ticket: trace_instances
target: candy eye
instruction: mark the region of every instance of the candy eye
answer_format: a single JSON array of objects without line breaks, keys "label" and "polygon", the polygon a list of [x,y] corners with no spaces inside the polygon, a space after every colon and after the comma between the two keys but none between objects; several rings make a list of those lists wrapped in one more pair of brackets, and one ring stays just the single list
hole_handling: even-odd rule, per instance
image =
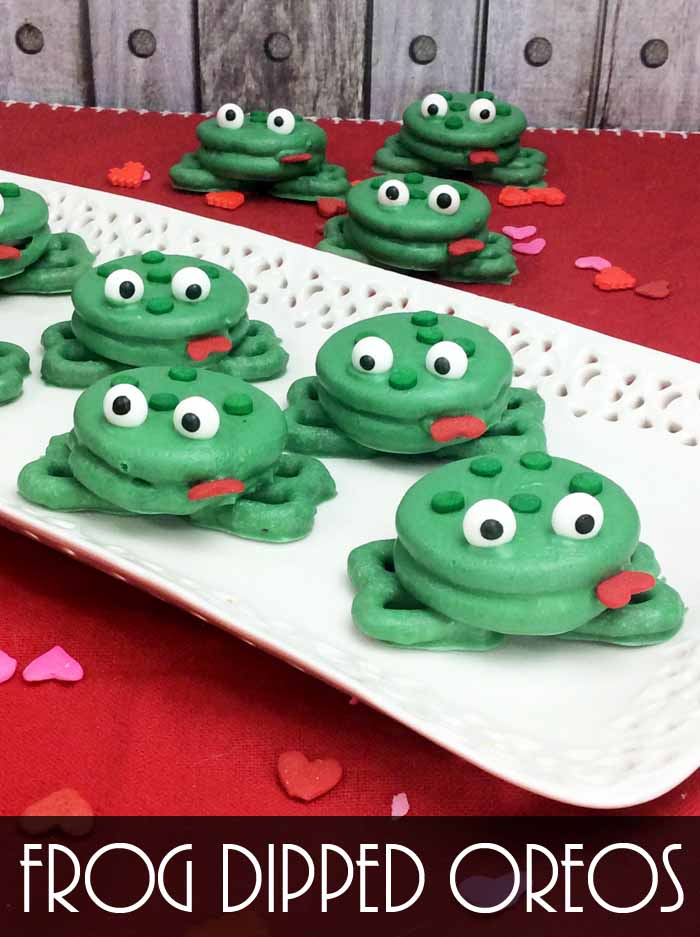
[{"label": "candy eye", "polygon": [[142,391],[133,384],[123,383],[111,387],[103,399],[103,413],[107,421],[116,426],[129,428],[140,426],[146,421],[148,414],[148,403]]},{"label": "candy eye", "polygon": [[207,399],[199,396],[194,396],[185,399],[178,404],[173,413],[173,421],[176,431],[186,438],[207,439],[212,438],[219,431],[220,419],[217,408]]},{"label": "candy eye", "polygon": [[378,190],[377,196],[377,200],[379,204],[390,206],[402,206],[408,203],[410,196],[408,188],[403,181],[396,179],[389,179],[382,184]]},{"label": "candy eye", "polygon": [[421,105],[421,112],[424,118],[435,117],[443,117],[447,114],[448,108],[448,101],[441,95],[436,93],[432,93],[423,98]]},{"label": "candy eye", "polygon": [[484,98],[478,98],[470,105],[469,112],[469,117],[473,122],[482,123],[490,123],[496,118],[496,108],[494,102]]},{"label": "candy eye", "polygon": [[234,103],[226,103],[219,108],[216,115],[217,124],[224,129],[238,129],[243,125],[245,117],[244,113],[241,107]]},{"label": "candy eye", "polygon": [[379,374],[388,372],[392,368],[394,359],[392,348],[386,341],[378,337],[371,336],[362,339],[355,345],[352,354],[352,363],[354,368],[361,372]]},{"label": "candy eye", "polygon": [[106,279],[104,289],[105,298],[112,303],[120,305],[136,303],[142,299],[144,292],[144,286],[142,278],[136,272],[126,269],[112,271]]},{"label": "candy eye", "polygon": [[428,198],[428,203],[431,209],[437,212],[449,215],[456,213],[460,206],[460,195],[453,186],[444,184],[437,186],[430,191]]},{"label": "candy eye", "polygon": [[0,195],[0,215],[2,215],[4,211],[5,205],[4,199],[2,195]]},{"label": "candy eye", "polygon": [[177,272],[172,279],[172,292],[177,299],[194,303],[203,301],[208,297],[211,289],[211,281],[204,271],[195,267],[185,267]]},{"label": "candy eye", "polygon": [[267,119],[267,125],[268,129],[277,133],[286,135],[292,133],[295,127],[295,119],[293,114],[288,110],[284,108],[277,108],[270,112]]},{"label": "candy eye", "polygon": [[484,499],[472,505],[467,511],[464,517],[463,526],[464,536],[470,545],[476,547],[495,547],[509,543],[515,536],[517,526],[515,516],[511,509],[505,502],[495,499]]},{"label": "candy eye", "polygon": [[604,521],[604,510],[599,501],[591,495],[582,492],[578,492],[567,495],[558,502],[552,513],[552,528],[557,535],[573,539],[591,539],[599,533]]},{"label": "candy eye", "polygon": [[466,351],[457,343],[449,341],[441,341],[432,346],[427,353],[425,362],[427,370],[439,377],[454,380],[462,378],[467,371],[469,363]]}]

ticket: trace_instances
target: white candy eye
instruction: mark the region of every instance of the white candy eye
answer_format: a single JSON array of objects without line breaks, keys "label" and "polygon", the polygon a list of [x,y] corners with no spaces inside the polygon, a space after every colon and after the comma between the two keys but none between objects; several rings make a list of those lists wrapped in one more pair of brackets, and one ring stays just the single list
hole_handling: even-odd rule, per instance
[{"label": "white candy eye", "polygon": [[136,303],[142,299],[144,292],[144,286],[142,278],[136,272],[126,269],[112,271],[106,279],[104,289],[105,298],[112,303],[120,305]]},{"label": "white candy eye", "polygon": [[378,203],[382,205],[395,206],[402,206],[408,203],[410,196],[408,188],[403,181],[396,179],[389,179],[382,184],[378,190],[377,199]]},{"label": "white candy eye", "polygon": [[454,380],[462,378],[467,371],[469,362],[466,350],[456,343],[449,341],[441,341],[432,346],[427,353],[425,362],[427,370],[439,377]]},{"label": "white candy eye", "polygon": [[352,363],[354,368],[361,372],[377,374],[386,373],[392,368],[394,359],[392,348],[386,341],[378,337],[370,336],[361,339],[355,344],[352,354]]},{"label": "white candy eye", "polygon": [[552,528],[557,535],[573,539],[591,539],[599,533],[604,521],[604,510],[599,501],[591,495],[582,492],[578,492],[567,495],[558,502],[552,513]]},{"label": "white candy eye", "polygon": [[217,409],[208,399],[198,396],[194,396],[185,399],[178,404],[173,413],[173,421],[176,431],[186,438],[207,439],[212,438],[218,432],[220,424],[220,417]]},{"label": "white candy eye", "polygon": [[495,105],[491,100],[484,98],[478,98],[470,105],[469,112],[469,116],[472,121],[479,123],[490,123],[496,118],[496,109]]},{"label": "white candy eye", "polygon": [[4,211],[5,205],[4,199],[2,195],[0,195],[0,215],[2,215]]},{"label": "white candy eye", "polygon": [[268,129],[277,133],[286,135],[292,133],[295,127],[295,117],[288,109],[282,108],[277,108],[270,112],[267,119],[267,125]]},{"label": "white candy eye", "polygon": [[508,543],[514,538],[517,526],[515,516],[511,509],[505,502],[495,499],[484,499],[472,505],[467,511],[464,517],[463,524],[464,537],[471,546],[489,548],[503,545]]},{"label": "white candy eye", "polygon": [[211,289],[211,281],[204,271],[195,267],[184,267],[173,276],[171,286],[173,294],[177,299],[194,303],[203,301],[208,297]]},{"label": "white candy eye", "polygon": [[222,128],[227,129],[238,129],[243,125],[245,117],[244,113],[241,107],[234,103],[226,103],[219,108],[216,115],[217,124]]},{"label": "white candy eye", "polygon": [[116,426],[129,428],[140,426],[146,421],[148,414],[148,403],[142,391],[133,384],[124,383],[113,386],[105,395],[103,402],[103,413],[107,421]]},{"label": "white candy eye", "polygon": [[428,198],[428,203],[431,209],[437,212],[449,215],[456,213],[460,206],[460,196],[456,189],[450,185],[445,184],[434,187],[430,192]]},{"label": "white candy eye", "polygon": [[437,93],[432,93],[423,98],[421,105],[421,112],[424,118],[435,117],[443,117],[447,114],[448,108],[448,102],[443,96]]}]

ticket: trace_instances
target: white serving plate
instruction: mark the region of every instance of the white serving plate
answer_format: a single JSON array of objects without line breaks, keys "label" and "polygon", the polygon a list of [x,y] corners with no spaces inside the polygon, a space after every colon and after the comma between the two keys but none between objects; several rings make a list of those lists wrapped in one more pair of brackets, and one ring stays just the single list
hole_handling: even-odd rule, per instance
[{"label": "white serving plate", "polygon": [[51,513],[26,503],[16,494],[15,480],[21,465],[41,454],[50,435],[69,429],[76,392],[45,387],[39,378],[41,333],[48,324],[71,316],[70,298],[0,297],[0,339],[18,342],[31,353],[33,373],[20,400],[0,410],[4,453],[0,465],[0,521],[178,605],[358,697],[489,772],[544,795],[577,805],[614,808],[640,803],[668,791],[700,766],[700,578],[697,571],[697,529],[700,518],[700,365],[570,325],[524,309],[339,258],[243,228],[111,194],[5,173],[1,177],[41,191],[50,204],[53,229],[79,232],[102,260],[153,248],[194,255],[232,267],[251,289],[251,315],[273,323],[292,356],[288,375],[263,386],[282,404],[290,381],[312,372],[316,350],[334,328],[384,310],[419,309],[450,310],[489,327],[513,352],[519,384],[537,388],[547,401],[550,449],[596,468],[622,483],[641,509],[644,539],[654,547],[670,582],[680,591],[689,607],[686,627],[674,641],[656,648],[626,649],[539,639],[513,639],[502,649],[485,654],[402,651],[377,644],[357,633],[349,616],[352,594],[345,572],[346,554],[357,544],[394,535],[394,512],[404,491],[422,471],[389,459],[367,463],[328,459],[340,496],[320,508],[312,536],[293,545],[258,544],[195,528],[175,518],[121,518]]}]

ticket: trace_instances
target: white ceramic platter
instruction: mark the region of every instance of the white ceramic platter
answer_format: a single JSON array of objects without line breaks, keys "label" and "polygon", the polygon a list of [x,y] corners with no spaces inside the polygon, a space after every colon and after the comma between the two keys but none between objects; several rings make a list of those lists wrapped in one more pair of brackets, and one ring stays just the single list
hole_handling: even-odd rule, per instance
[{"label": "white ceramic platter", "polygon": [[[386,459],[368,463],[328,459],[340,496],[320,508],[312,536],[293,545],[258,544],[199,529],[173,518],[116,519],[105,515],[62,515],[28,505],[16,494],[15,479],[22,464],[40,455],[50,435],[69,429],[76,392],[48,388],[39,380],[41,331],[52,322],[71,317],[70,298],[0,297],[0,339],[19,343],[31,352],[33,373],[20,400],[0,410],[4,453],[0,465],[0,521],[156,594],[366,701],[455,753],[516,784],[572,804],[613,808],[640,803],[668,791],[700,766],[700,578],[697,567],[700,508],[700,366],[592,332],[520,308],[338,258],[239,227],[114,195],[3,173],[2,177],[41,191],[50,203],[53,229],[81,233],[101,260],[150,249],[187,253],[229,266],[250,286],[252,316],[272,322],[292,356],[288,375],[264,386],[281,404],[292,379],[312,372],[316,350],[334,328],[384,310],[419,309],[450,310],[486,326],[507,343],[514,356],[519,384],[537,388],[547,401],[550,448],[612,476],[627,489],[641,510],[644,539],[655,548],[665,574],[690,606],[686,626],[675,640],[658,648],[626,649],[539,639],[510,640],[504,648],[484,655],[401,651],[366,640],[354,628],[349,615],[352,593],[344,571],[348,551],[362,542],[394,535],[394,512],[404,491],[420,475],[420,467]],[[318,220],[309,207],[309,225]]]}]

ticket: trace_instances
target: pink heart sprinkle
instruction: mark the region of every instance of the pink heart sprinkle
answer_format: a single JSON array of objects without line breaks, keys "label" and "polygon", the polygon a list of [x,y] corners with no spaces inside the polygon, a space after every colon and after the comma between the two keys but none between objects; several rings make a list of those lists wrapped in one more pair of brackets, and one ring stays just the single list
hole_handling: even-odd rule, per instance
[{"label": "pink heart sprinkle", "polygon": [[510,238],[514,240],[522,240],[534,236],[537,232],[537,227],[533,225],[519,226],[516,226],[507,225],[502,228],[503,233]]},{"label": "pink heart sprinkle", "polygon": [[144,170],[144,172],[142,178],[142,182],[150,181],[151,177],[152,179],[151,174],[148,170]]},{"label": "pink heart sprinkle", "polygon": [[410,809],[410,805],[406,793],[403,792],[393,796],[391,810],[391,817],[396,818],[403,817],[407,815]]},{"label": "pink heart sprinkle", "polygon": [[84,675],[83,667],[61,647],[57,645],[31,662],[23,671],[23,679],[28,682],[37,682],[54,679],[64,682],[75,682],[81,680]]},{"label": "pink heart sprinkle", "polygon": [[530,255],[536,255],[542,252],[546,245],[546,240],[540,237],[526,242],[518,242],[513,244],[512,247],[513,251],[518,253]]},{"label": "pink heart sprinkle", "polygon": [[0,649],[0,685],[11,679],[15,672],[17,667],[17,660],[13,658]]},{"label": "pink heart sprinkle", "polygon": [[583,256],[585,257],[580,257],[575,260],[575,266],[580,269],[592,269],[597,271],[601,271],[612,266],[611,262],[604,258],[599,256]]}]

